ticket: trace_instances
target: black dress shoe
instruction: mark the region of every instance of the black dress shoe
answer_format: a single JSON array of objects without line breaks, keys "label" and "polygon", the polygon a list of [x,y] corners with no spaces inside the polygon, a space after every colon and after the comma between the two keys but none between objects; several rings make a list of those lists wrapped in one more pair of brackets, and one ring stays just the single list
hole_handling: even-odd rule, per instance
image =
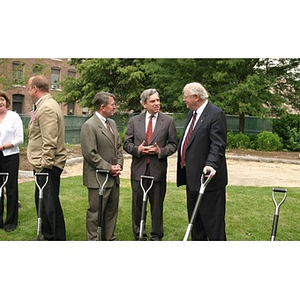
[{"label": "black dress shoe", "polygon": [[[143,235],[142,239],[140,240],[142,241],[147,241],[147,235]],[[135,238],[138,242],[140,239],[139,240],[139,236],[135,237]]]},{"label": "black dress shoe", "polygon": [[162,241],[162,238],[158,237],[151,237],[151,241]]},{"label": "black dress shoe", "polygon": [[16,226],[12,225],[5,225],[4,228],[5,231],[8,232],[14,231],[16,228]]},{"label": "black dress shoe", "polygon": [[42,235],[38,240],[36,236],[33,240],[34,241],[45,241],[44,237]]}]

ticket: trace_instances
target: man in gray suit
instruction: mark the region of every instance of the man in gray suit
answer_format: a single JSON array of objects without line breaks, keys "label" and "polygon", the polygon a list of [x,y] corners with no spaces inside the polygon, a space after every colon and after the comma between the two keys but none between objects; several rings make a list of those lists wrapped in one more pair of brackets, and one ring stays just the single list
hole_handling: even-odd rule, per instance
[{"label": "man in gray suit", "polygon": [[[146,111],[130,119],[128,124],[124,142],[124,150],[132,155],[131,174],[132,198],[132,222],[134,238],[138,240],[140,227],[143,192],[140,186],[141,175],[154,176],[154,185],[149,192],[149,201],[151,206],[152,222],[151,240],[162,240],[163,234],[163,205],[166,189],[167,157],[173,154],[177,148],[177,135],[174,120],[170,117],[164,114],[160,113],[160,100],[158,92],[154,89],[147,89],[141,95],[141,103]],[[149,139],[147,142],[147,131],[151,131]],[[144,241],[148,238],[144,229]],[[152,131],[148,129],[150,122]]]},{"label": "man in gray suit", "polygon": [[[114,115],[116,105],[113,94],[104,92],[98,92],[94,98],[94,102],[95,114],[83,124],[81,131],[81,142],[82,152],[84,160],[83,165],[83,183],[88,189],[88,197],[89,205],[86,217],[86,222],[87,236],[88,240],[97,240],[99,185],[96,178],[96,169],[106,170],[109,171],[109,178],[104,188],[102,210],[101,240],[111,241],[116,239],[114,233],[116,225],[119,200],[119,176],[122,169],[123,163],[122,146],[115,121],[109,118]],[[100,182],[104,182],[105,175],[99,174]]]}]

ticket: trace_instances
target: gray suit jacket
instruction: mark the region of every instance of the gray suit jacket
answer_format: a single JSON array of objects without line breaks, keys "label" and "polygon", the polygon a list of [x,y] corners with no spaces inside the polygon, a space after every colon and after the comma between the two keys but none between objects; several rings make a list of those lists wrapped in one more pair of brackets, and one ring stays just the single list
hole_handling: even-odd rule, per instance
[{"label": "gray suit jacket", "polygon": [[150,175],[153,176],[155,181],[166,181],[167,163],[167,157],[174,153],[177,148],[177,134],[175,124],[173,118],[162,113],[158,113],[158,115],[150,144],[157,143],[161,150],[161,155],[160,159],[157,155],[142,155],[138,153],[138,146],[144,141],[146,141],[145,112],[133,117],[129,120],[127,127],[127,131],[125,135],[124,146],[125,151],[132,155],[131,174],[131,179],[140,181],[141,175],[145,175],[145,173],[147,162],[147,158],[150,158]]},{"label": "gray suit jacket", "polygon": [[[84,160],[83,163],[83,184],[89,188],[98,188],[99,186],[96,177],[96,169],[110,170],[112,164],[119,164],[123,167],[123,158],[121,141],[118,132],[117,126],[114,120],[108,119],[110,125],[115,135],[115,141],[112,141],[111,136],[107,129],[95,114],[83,124],[80,135],[82,152]],[[110,176],[105,186],[107,188],[112,187],[115,179],[119,185],[119,177],[114,177]],[[102,183],[104,178],[101,178],[102,174],[99,179]]]}]

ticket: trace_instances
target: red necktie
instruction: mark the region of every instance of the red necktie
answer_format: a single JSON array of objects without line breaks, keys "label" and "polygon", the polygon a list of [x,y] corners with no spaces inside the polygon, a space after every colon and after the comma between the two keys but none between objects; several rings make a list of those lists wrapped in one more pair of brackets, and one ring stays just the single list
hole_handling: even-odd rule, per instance
[{"label": "red necktie", "polygon": [[[152,120],[153,116],[152,114],[149,118],[149,119],[146,135],[146,139],[147,145],[150,145],[152,134]],[[149,164],[150,162],[150,158],[147,158],[147,159],[146,163]]]},{"label": "red necktie", "polygon": [[152,134],[152,120],[153,116],[152,114],[149,118],[149,119],[146,135],[146,139],[147,145],[150,145]]},{"label": "red necktie", "polygon": [[197,112],[194,112],[192,120],[187,134],[183,144],[182,148],[181,163],[180,161],[181,168],[183,168],[185,164],[186,153],[186,149],[193,131],[196,118],[197,114]]}]

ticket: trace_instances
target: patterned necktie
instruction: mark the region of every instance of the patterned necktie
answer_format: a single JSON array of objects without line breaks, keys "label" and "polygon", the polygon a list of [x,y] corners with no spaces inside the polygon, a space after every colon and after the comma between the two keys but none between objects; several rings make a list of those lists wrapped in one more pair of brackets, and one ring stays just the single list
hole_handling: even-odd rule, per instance
[{"label": "patterned necktie", "polygon": [[186,149],[188,144],[193,131],[196,119],[197,113],[198,112],[194,112],[190,126],[187,134],[183,144],[182,148],[181,163],[180,161],[181,168],[183,168],[185,164],[186,154]]},{"label": "patterned necktie", "polygon": [[153,116],[152,114],[149,118],[149,119],[146,135],[146,141],[148,145],[150,145],[152,134],[153,129],[152,128],[152,120]]},{"label": "patterned necktie", "polygon": [[30,116],[32,118],[29,120],[34,121],[35,119],[35,112],[37,108],[36,104],[33,104],[33,108],[30,112]]},{"label": "patterned necktie", "polygon": [[107,129],[109,132],[111,136],[113,143],[115,140],[115,136],[109,123],[107,119],[106,118],[105,124],[106,122]]}]

